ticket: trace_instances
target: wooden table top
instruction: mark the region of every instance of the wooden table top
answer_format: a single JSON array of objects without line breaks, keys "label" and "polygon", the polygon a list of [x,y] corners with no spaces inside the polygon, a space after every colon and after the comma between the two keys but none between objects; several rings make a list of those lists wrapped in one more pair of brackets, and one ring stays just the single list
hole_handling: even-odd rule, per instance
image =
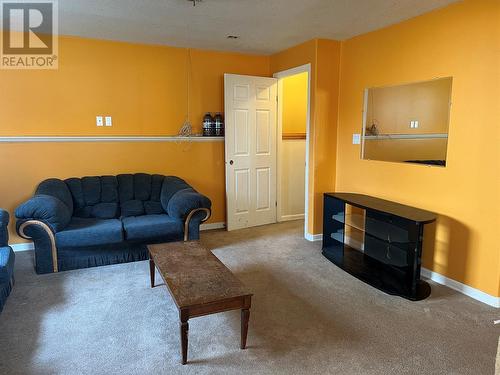
[{"label": "wooden table top", "polygon": [[405,218],[417,222],[424,223],[430,223],[436,220],[437,216],[435,213],[402,204],[366,195],[354,193],[324,193],[327,195],[344,201],[349,204],[357,206],[361,208],[367,208]]},{"label": "wooden table top", "polygon": [[148,245],[148,249],[178,308],[184,308],[244,296],[251,296],[252,294],[215,255],[198,241],[191,241],[187,242],[175,242],[160,244]]}]

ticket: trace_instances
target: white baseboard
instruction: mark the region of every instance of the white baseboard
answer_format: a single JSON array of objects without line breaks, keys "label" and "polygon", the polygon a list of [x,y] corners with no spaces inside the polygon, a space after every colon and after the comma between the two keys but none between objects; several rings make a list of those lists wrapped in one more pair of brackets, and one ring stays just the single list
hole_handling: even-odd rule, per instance
[{"label": "white baseboard", "polygon": [[210,223],[202,224],[200,226],[200,230],[202,231],[218,229],[224,229],[226,226],[225,222],[218,222],[214,223]]},{"label": "white baseboard", "polygon": [[307,240],[313,242],[317,241],[321,241],[322,239],[322,234],[316,234],[306,233],[305,237],[306,239]]},{"label": "white baseboard", "polygon": [[304,214],[296,214],[294,215],[285,215],[281,216],[281,217],[279,221],[281,222],[297,220],[304,219]]},{"label": "white baseboard", "polygon": [[443,275],[425,268],[421,268],[421,276],[425,278],[429,279],[439,284],[444,285],[452,289],[468,296],[474,299],[494,307],[500,308],[500,297],[492,296],[488,294],[477,289],[449,278]]},{"label": "white baseboard", "polygon": [[34,246],[33,242],[29,242],[25,243],[13,244],[9,245],[13,250],[15,252],[31,251],[34,250]]},{"label": "white baseboard", "polygon": [[[433,271],[427,269],[423,267],[421,269],[421,276],[425,278],[429,279],[437,283],[448,287],[452,289],[468,296],[474,299],[487,304],[496,308],[500,308],[500,297],[495,297],[488,294],[479,290],[449,278],[443,275]],[[345,241],[353,240],[347,235]]]}]

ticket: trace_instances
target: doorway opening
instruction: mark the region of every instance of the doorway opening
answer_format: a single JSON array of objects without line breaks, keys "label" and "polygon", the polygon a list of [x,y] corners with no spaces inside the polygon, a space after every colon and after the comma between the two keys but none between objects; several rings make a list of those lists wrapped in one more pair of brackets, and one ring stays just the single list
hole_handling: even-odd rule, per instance
[{"label": "doorway opening", "polygon": [[308,233],[309,161],[310,106],[311,65],[308,64],[273,74],[278,80],[278,105],[277,142],[277,221],[304,220],[304,235],[306,239],[311,239],[312,235]]}]

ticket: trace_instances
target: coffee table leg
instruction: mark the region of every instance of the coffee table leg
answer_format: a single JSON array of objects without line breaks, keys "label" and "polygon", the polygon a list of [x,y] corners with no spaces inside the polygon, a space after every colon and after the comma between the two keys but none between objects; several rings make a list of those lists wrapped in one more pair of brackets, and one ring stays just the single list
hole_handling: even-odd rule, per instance
[{"label": "coffee table leg", "polygon": [[242,309],[241,312],[241,346],[240,344],[241,349],[245,349],[246,347],[248,328],[249,318],[250,314],[250,310],[248,309]]},{"label": "coffee table leg", "polygon": [[188,334],[189,328],[188,319],[186,318],[181,318],[180,327],[181,341],[181,345],[182,363],[184,366],[187,362],[188,340]]},{"label": "coffee table leg", "polygon": [[151,288],[153,288],[155,283],[155,264],[150,254],[149,264],[150,266],[150,272]]}]

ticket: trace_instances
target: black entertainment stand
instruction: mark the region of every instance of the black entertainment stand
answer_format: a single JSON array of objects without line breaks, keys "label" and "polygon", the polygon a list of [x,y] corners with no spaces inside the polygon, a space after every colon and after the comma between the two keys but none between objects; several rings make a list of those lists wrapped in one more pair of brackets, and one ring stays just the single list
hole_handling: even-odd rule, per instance
[{"label": "black entertainment stand", "polygon": [[436,221],[436,214],[401,204],[360,194],[346,193],[325,193],[324,198],[323,255],[342,269],[361,280],[389,294],[398,295],[411,300],[421,300],[430,295],[430,286],[420,279],[423,232],[424,225]]}]

